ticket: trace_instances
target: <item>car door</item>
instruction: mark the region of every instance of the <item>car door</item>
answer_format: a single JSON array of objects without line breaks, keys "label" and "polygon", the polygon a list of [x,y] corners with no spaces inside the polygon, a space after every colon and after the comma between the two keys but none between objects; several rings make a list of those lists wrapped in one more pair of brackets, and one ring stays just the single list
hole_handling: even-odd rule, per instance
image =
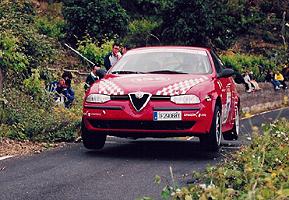
[{"label": "car door", "polygon": [[[233,106],[232,99],[232,82],[231,77],[227,78],[222,77],[217,79],[217,83],[221,93],[222,109],[222,123],[225,124],[228,120],[231,108],[232,104]],[[215,67],[216,70],[218,74],[221,73],[224,68],[223,64],[217,54],[212,51],[211,53]]]}]

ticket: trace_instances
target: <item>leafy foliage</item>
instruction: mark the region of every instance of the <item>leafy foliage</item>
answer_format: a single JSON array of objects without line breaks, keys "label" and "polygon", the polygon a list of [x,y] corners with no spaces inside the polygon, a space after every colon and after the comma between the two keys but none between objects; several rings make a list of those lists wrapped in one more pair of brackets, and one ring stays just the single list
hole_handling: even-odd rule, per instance
[{"label": "leafy foliage", "polygon": [[180,188],[176,186],[166,186],[162,192],[163,199],[186,200],[191,199],[289,199],[289,147],[288,143],[289,139],[288,135],[289,129],[289,122],[285,120],[282,120],[277,123],[264,126],[265,131],[264,135],[255,134],[251,145],[242,149],[231,158],[226,160],[224,164],[216,167],[208,167],[204,173],[194,173],[193,176],[194,184]]},{"label": "leafy foliage", "polygon": [[[163,10],[167,7],[172,6],[173,2],[174,1],[168,0],[137,0],[133,1],[129,0],[121,0],[120,3],[133,19],[134,20],[138,18],[149,17],[156,16],[160,16]],[[154,18],[157,19],[157,17]]]},{"label": "leafy foliage", "polygon": [[55,57],[56,49],[56,41],[46,36],[39,33],[35,25],[35,11],[30,1],[27,0],[23,1],[17,0],[12,2],[7,0],[0,1],[0,42],[1,50],[0,54],[3,59],[1,59],[1,67],[5,72],[9,69],[15,72],[15,73],[24,71],[27,74],[22,78],[27,78],[29,75],[29,71],[33,68],[37,68],[41,66],[46,65],[52,62]]},{"label": "leafy foliage", "polygon": [[[198,0],[194,1],[180,0],[141,0],[131,1],[125,0],[117,1],[113,0],[89,1],[64,0],[64,15],[69,24],[70,33],[69,38],[75,40],[74,36],[81,40],[84,35],[88,34],[92,37],[100,41],[105,37],[111,38],[115,35],[122,37],[128,35],[124,40],[125,44],[129,42],[131,46],[145,46],[148,33],[153,35],[160,39],[162,44],[210,46],[226,49],[232,45],[240,35],[252,34],[273,42],[281,43],[280,35],[282,18],[282,12],[289,9],[289,5],[287,0],[281,1],[279,3],[268,1],[224,0],[220,1],[214,0]],[[134,27],[138,29],[136,34]]]},{"label": "leafy foliage", "polygon": [[256,77],[258,81],[262,80],[263,77],[264,79],[265,73],[266,71],[270,69],[271,70],[275,68],[276,66],[275,62],[271,61],[268,59],[260,55],[253,55],[239,54],[229,53],[221,56],[223,62],[226,67],[229,67],[241,73],[243,73],[247,71],[252,71]]},{"label": "leafy foliage", "polygon": [[[128,25],[129,30],[128,34],[124,39],[124,43],[127,44],[133,44],[136,46],[144,46],[148,45],[148,43],[152,38],[150,37],[157,37],[152,34],[153,30],[157,28],[159,25],[160,24],[156,21],[154,21],[147,19],[142,19],[138,20],[135,20],[129,23],[129,27]],[[157,43],[158,44],[159,44],[158,40]]]},{"label": "leafy foliage", "polygon": [[41,33],[54,38],[59,39],[59,40],[64,38],[65,36],[64,32],[65,28],[65,23],[63,19],[55,17],[44,16],[42,17],[38,17],[36,20],[36,25],[40,32]]},{"label": "leafy foliage", "polygon": [[109,53],[112,49],[112,46],[114,42],[111,40],[103,40],[102,42],[94,41],[90,36],[86,36],[85,35],[84,40],[78,42],[78,51],[79,51],[86,57],[90,60],[95,63],[103,64],[105,55]]},{"label": "leafy foliage", "polygon": [[[29,90],[41,93],[34,98],[19,90],[13,89],[5,90],[3,96],[8,101],[4,108],[4,113],[0,119],[1,124],[0,127],[0,137],[8,137],[8,138],[21,140],[26,139],[42,141],[72,141],[75,139],[77,131],[80,125],[81,117],[81,95],[83,92],[81,84],[76,89],[77,98],[72,109],[66,109],[61,106],[55,106],[53,103],[52,96],[42,89],[42,91],[39,91],[40,88],[33,88]],[[32,87],[34,86],[30,83],[36,81],[31,78],[26,84]],[[38,81],[36,72],[34,79]]]},{"label": "leafy foliage", "polygon": [[189,1],[182,0],[178,1],[174,1],[172,8],[167,6],[162,15],[163,17],[163,22],[161,28],[161,38],[167,43],[182,44],[186,45],[191,44],[206,44],[206,38],[212,30],[212,18],[214,17],[212,12],[209,12],[209,4],[211,4],[211,1]]},{"label": "leafy foliage", "polygon": [[85,0],[81,1],[77,0],[63,0],[63,13],[64,17],[68,24],[68,38],[73,41],[75,41],[75,36],[80,40],[87,34],[100,40],[106,37],[114,37],[115,35],[122,36],[126,35],[128,20],[128,16],[125,11],[120,5],[118,0]]},{"label": "leafy foliage", "polygon": [[[62,108],[55,107],[53,98],[44,89],[44,84],[39,73],[46,70],[42,70],[56,61],[59,57],[55,55],[61,50],[55,38],[60,39],[62,34],[60,28],[63,24],[63,20],[57,18],[56,25],[49,21],[51,18],[36,16],[36,12],[31,1],[27,0],[18,0],[12,1],[4,0],[0,2],[0,70],[5,73],[5,85],[1,98],[8,102],[1,110],[0,117],[0,137],[8,137],[21,140],[26,139],[55,141],[60,140],[71,141],[75,136],[77,128],[80,123],[82,89],[78,96],[74,108],[70,110]],[[56,18],[53,17],[54,23]],[[61,108],[61,112],[57,111]]]},{"label": "leafy foliage", "polygon": [[43,84],[41,83],[39,71],[37,70],[35,70],[33,74],[28,78],[23,81],[24,88],[27,90],[27,93],[36,98],[42,96],[44,91],[43,90]]},{"label": "leafy foliage", "polygon": [[4,70],[12,69],[13,70],[21,72],[22,71],[27,69],[29,63],[28,58],[24,53],[20,52],[19,42],[18,38],[14,36],[11,32],[6,31],[1,34],[0,35],[0,55],[1,59],[0,62],[0,67]]}]

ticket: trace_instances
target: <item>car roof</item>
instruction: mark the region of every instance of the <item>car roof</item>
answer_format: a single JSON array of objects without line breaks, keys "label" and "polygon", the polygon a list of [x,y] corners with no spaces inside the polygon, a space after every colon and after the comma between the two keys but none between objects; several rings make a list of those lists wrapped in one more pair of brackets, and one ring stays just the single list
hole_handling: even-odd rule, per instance
[{"label": "car roof", "polygon": [[203,47],[187,46],[150,46],[148,47],[141,47],[132,49],[130,50],[137,51],[141,50],[158,49],[177,49],[192,50],[204,50],[209,51],[212,49],[207,47]]}]

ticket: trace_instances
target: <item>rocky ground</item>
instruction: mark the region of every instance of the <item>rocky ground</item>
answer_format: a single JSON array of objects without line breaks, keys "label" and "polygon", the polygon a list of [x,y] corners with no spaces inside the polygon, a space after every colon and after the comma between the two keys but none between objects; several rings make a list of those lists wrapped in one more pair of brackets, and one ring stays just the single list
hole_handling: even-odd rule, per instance
[{"label": "rocky ground", "polygon": [[[260,83],[261,90],[250,93],[246,93],[243,85],[237,85],[237,89],[240,95],[241,103],[241,108],[243,117],[249,117],[253,114],[259,113],[265,111],[287,106],[289,105],[288,100],[289,94],[289,90],[283,90],[275,91],[270,83]],[[7,139],[2,139],[0,142],[0,156],[15,155],[22,155],[26,154],[39,153],[43,151],[48,149],[60,147],[66,144],[64,143],[53,144],[47,143],[42,143],[27,141],[18,141]]]},{"label": "rocky ground", "polygon": [[254,114],[283,107],[285,106],[289,106],[289,90],[284,90],[282,89],[275,91],[271,83],[259,83],[261,90],[249,93],[245,92],[245,89],[243,85],[237,85],[237,89],[239,93],[241,102],[241,109],[243,116],[248,115]]},{"label": "rocky ground", "polygon": [[34,142],[28,141],[18,141],[5,138],[4,139],[0,139],[0,157],[5,156],[12,155],[10,156],[18,155],[22,155],[36,153],[40,153],[43,151],[48,149],[60,147],[65,145],[65,143],[59,143],[55,144],[47,143]]}]

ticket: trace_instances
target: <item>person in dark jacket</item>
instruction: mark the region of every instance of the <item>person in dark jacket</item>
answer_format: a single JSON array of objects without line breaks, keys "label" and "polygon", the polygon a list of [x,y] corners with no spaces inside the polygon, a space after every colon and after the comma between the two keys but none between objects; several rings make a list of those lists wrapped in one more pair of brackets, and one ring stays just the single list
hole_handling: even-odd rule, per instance
[{"label": "person in dark jacket", "polygon": [[267,82],[271,82],[275,90],[279,90],[281,86],[281,83],[277,80],[275,80],[275,76],[273,72],[270,70],[268,70],[266,76],[265,75],[265,79]]},{"label": "person in dark jacket", "polygon": [[107,71],[108,70],[122,57],[120,56],[122,56],[120,52],[119,53],[120,49],[120,45],[116,43],[114,43],[112,47],[112,52],[111,52],[104,57],[104,65]]},{"label": "person in dark jacket", "polygon": [[281,72],[285,80],[285,81],[289,81],[289,69],[288,65],[284,65],[284,66]]},{"label": "person in dark jacket", "polygon": [[85,91],[87,91],[95,81],[96,81],[103,78],[105,76],[106,72],[106,70],[101,69],[98,64],[93,66],[91,71],[89,75],[87,76],[84,87]]}]

